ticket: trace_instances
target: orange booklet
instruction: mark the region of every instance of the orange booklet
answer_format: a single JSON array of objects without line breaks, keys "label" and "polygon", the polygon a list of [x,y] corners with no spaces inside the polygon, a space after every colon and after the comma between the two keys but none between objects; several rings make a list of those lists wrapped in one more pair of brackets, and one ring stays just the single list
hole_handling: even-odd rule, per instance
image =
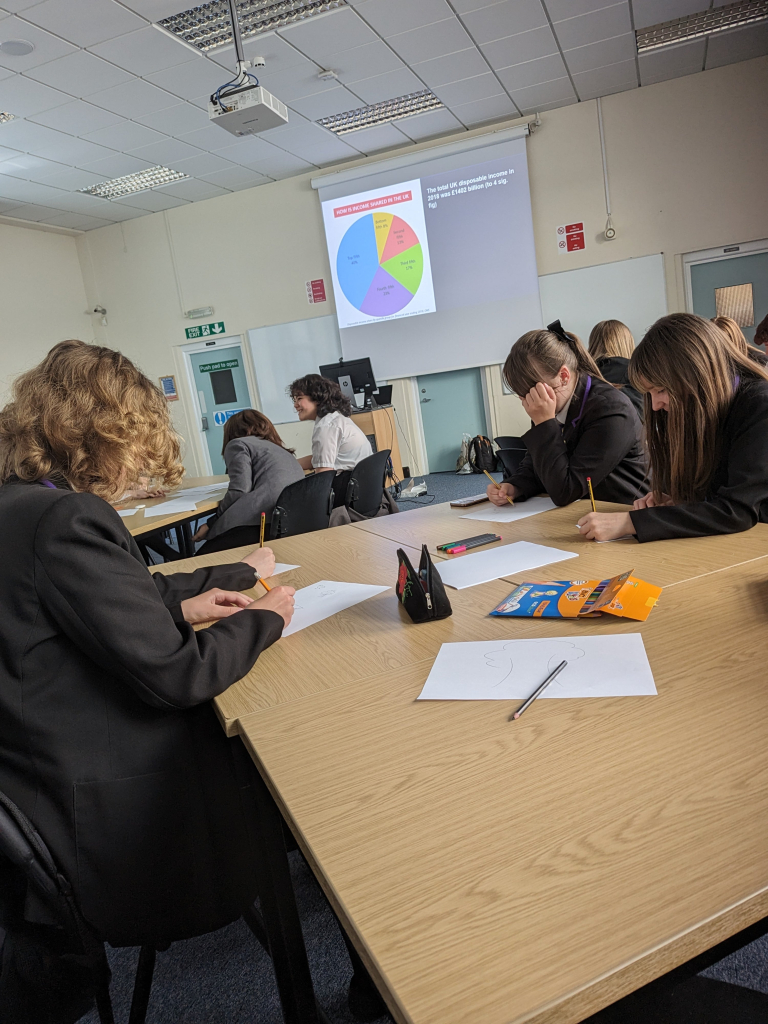
[{"label": "orange booklet", "polygon": [[489,614],[496,616],[536,617],[592,617],[605,613],[642,621],[646,620],[661,594],[662,588],[633,577],[630,570],[609,580],[579,580],[521,584]]}]

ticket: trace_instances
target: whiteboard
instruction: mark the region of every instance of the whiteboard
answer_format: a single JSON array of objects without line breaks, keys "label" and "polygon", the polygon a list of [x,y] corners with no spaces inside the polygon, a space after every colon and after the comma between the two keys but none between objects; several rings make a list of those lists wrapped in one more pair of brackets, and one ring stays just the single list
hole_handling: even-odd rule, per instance
[{"label": "whiteboard", "polygon": [[627,324],[638,344],[652,323],[668,313],[663,260],[662,253],[542,276],[538,279],[544,324],[560,319],[565,329],[579,336],[586,347],[590,331],[600,320],[615,319]]},{"label": "whiteboard", "polygon": [[317,373],[320,365],[338,362],[342,355],[336,315],[322,317],[248,330],[248,337],[259,393],[261,411],[274,423],[296,422],[296,415],[292,401],[286,394],[286,389],[293,380],[311,373]]}]

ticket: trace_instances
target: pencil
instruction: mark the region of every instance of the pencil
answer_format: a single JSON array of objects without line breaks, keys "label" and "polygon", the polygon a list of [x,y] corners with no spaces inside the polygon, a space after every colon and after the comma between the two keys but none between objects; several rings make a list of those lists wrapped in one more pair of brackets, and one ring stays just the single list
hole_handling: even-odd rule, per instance
[{"label": "pencil", "polygon": [[263,512],[261,513],[260,536],[260,540],[259,547],[262,548],[264,547],[265,523],[265,513]]},{"label": "pencil", "polygon": [[257,573],[257,582],[260,582],[267,592],[270,592],[272,588],[268,585],[266,581]]},{"label": "pencil", "polygon": [[567,664],[567,660],[563,660],[544,681],[524,703],[510,717],[509,721],[517,720],[524,712],[558,675]]},{"label": "pencil", "polygon": [[593,512],[597,512],[596,507],[592,485],[591,477],[587,476],[588,489]]},{"label": "pencil", "polygon": [[[496,481],[487,470],[482,470],[494,486],[499,486]],[[514,502],[507,494],[506,498],[509,504],[514,507]]]}]

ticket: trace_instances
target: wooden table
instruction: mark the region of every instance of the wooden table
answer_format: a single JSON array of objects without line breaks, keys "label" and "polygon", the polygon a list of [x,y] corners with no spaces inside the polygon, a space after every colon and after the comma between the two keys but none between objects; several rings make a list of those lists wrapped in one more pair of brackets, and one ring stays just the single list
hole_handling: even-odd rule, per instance
[{"label": "wooden table", "polygon": [[[633,541],[602,545],[581,541],[575,527],[579,505],[505,525],[457,519],[460,511],[442,506],[273,542],[277,560],[302,566],[278,579],[300,587],[323,578],[393,584],[399,545],[416,561],[419,547],[492,528],[508,542],[523,539],[579,551],[579,558],[535,570],[535,578],[603,577],[628,568],[666,589],[646,624],[605,617],[586,621],[491,619],[486,614],[511,589],[508,579],[449,593],[455,614],[447,620],[416,626],[405,619],[392,590],[273,645],[245,678],[216,700],[218,713],[229,735],[239,732],[326,892],[400,1024],[573,1024],[768,914],[768,745],[765,741],[768,695],[764,665],[768,651],[768,525],[733,536],[640,545]],[[415,702],[441,644],[446,641],[614,633],[642,632],[659,692],[657,697],[546,702],[514,725],[507,721],[511,702]],[[247,548],[155,568],[168,572],[240,558]]]},{"label": "wooden table", "polygon": [[[143,507],[135,515],[123,518],[124,525],[134,537],[153,531],[167,529],[200,516],[217,508],[220,498],[206,500],[196,502],[197,507],[195,512],[180,512],[146,518]],[[229,479],[226,475],[204,477],[185,477],[179,489],[217,483],[221,483],[225,488]],[[163,497],[154,499],[132,499],[119,504],[119,508],[132,508],[139,504],[149,508],[171,499],[174,495],[170,493]]]}]

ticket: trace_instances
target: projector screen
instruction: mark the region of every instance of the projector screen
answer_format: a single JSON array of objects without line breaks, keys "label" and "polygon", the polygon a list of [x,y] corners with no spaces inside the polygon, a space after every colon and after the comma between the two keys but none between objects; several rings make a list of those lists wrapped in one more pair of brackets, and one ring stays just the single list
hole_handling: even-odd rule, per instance
[{"label": "projector screen", "polygon": [[404,170],[367,168],[358,179],[319,187],[344,359],[370,356],[377,380],[503,363],[512,343],[525,331],[542,326],[524,138],[517,138],[452,155],[424,154]]}]

